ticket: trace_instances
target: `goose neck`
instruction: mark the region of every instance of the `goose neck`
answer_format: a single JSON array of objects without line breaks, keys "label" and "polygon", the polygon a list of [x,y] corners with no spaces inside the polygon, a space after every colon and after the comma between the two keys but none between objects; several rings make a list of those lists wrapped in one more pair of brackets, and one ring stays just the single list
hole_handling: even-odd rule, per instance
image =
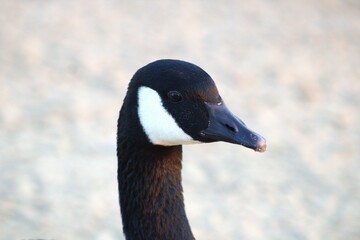
[{"label": "goose neck", "polygon": [[182,150],[181,146],[166,147],[158,146],[147,146],[140,149],[134,149],[126,144],[119,143],[118,153],[118,177],[120,201],[124,232],[127,239],[194,239],[185,213],[181,181],[182,157]]}]

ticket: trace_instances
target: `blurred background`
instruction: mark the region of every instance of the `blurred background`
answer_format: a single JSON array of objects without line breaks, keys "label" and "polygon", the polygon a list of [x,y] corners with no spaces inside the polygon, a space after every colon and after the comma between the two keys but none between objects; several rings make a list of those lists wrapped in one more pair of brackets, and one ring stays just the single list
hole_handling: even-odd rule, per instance
[{"label": "blurred background", "polygon": [[117,192],[116,123],[129,80],[138,68],[156,59],[171,58],[186,60],[201,66],[212,76],[229,108],[254,130],[267,138],[269,151],[260,154],[236,145],[217,143],[184,147],[183,176],[186,210],[196,239],[272,239],[276,240],[329,239],[358,240],[360,234],[360,0],[325,0],[183,1],[84,1],[0,0],[0,239],[123,239]]}]

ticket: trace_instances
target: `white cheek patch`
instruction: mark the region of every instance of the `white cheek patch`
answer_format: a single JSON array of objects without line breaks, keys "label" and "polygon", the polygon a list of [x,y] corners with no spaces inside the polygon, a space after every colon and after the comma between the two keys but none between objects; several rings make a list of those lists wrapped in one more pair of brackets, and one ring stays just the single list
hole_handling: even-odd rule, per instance
[{"label": "white cheek patch", "polygon": [[138,113],[141,124],[146,134],[151,142],[156,145],[161,145],[168,146],[186,144],[201,143],[195,140],[183,131],[178,125],[174,119],[163,106],[162,101],[158,93],[152,89],[147,87],[140,87],[138,91]]}]

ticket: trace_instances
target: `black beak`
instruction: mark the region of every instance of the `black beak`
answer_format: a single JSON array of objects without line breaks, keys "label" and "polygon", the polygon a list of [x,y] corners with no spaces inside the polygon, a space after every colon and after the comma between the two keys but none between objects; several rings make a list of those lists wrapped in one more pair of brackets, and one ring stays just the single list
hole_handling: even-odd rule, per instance
[{"label": "black beak", "polygon": [[217,141],[222,141],[241,145],[259,152],[264,152],[266,149],[266,141],[263,137],[247,128],[245,124],[238,118],[230,112],[224,103],[218,104],[220,105],[214,104],[205,103],[209,114],[209,123],[208,128],[200,132],[201,136],[205,138]]}]

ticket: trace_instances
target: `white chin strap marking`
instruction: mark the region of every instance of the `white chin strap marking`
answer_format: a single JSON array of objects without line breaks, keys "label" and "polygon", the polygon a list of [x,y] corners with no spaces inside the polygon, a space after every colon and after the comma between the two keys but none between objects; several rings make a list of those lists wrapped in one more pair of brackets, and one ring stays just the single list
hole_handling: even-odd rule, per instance
[{"label": "white chin strap marking", "polygon": [[152,144],[159,145],[169,146],[176,145],[187,144],[200,143],[193,139],[182,130],[178,125],[174,119],[163,106],[162,101],[158,93],[154,90],[150,88],[146,87],[140,87],[138,91],[138,113],[141,124],[145,132]]}]

